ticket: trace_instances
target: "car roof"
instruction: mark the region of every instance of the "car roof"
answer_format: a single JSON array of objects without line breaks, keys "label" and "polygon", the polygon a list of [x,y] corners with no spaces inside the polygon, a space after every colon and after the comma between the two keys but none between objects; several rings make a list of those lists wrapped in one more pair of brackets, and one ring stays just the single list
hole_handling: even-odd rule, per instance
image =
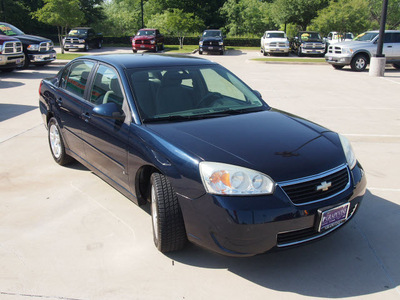
[{"label": "car roof", "polygon": [[92,27],[74,27],[70,30],[79,29],[92,29]]},{"label": "car roof", "polygon": [[91,55],[80,57],[74,60],[90,59],[110,64],[118,68],[123,69],[143,68],[156,67],[183,66],[215,65],[217,64],[208,60],[200,58],[183,55],[150,54],[113,54],[111,55]]}]

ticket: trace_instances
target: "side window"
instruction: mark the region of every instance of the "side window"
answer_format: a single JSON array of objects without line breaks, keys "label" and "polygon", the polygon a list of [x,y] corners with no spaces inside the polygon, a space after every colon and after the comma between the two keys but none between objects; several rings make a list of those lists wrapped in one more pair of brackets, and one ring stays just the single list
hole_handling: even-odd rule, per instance
[{"label": "side window", "polygon": [[89,75],[94,65],[94,62],[85,61],[81,61],[72,65],[70,69],[71,70],[67,78],[65,85],[65,89],[74,94],[83,98]]},{"label": "side window", "polygon": [[392,39],[393,35],[392,33],[385,33],[384,38],[384,43],[393,43]]},{"label": "side window", "polygon": [[68,77],[70,71],[70,67],[64,69],[60,79],[60,82],[59,87],[64,88],[62,89],[66,89],[66,88]]},{"label": "side window", "polygon": [[124,99],[121,86],[119,80],[118,75],[114,69],[110,67],[104,65],[100,65],[96,73],[90,95],[90,101],[96,105],[113,102],[122,108],[123,99]]},{"label": "side window", "polygon": [[400,43],[400,33],[393,33],[393,38],[392,42],[395,43]]}]

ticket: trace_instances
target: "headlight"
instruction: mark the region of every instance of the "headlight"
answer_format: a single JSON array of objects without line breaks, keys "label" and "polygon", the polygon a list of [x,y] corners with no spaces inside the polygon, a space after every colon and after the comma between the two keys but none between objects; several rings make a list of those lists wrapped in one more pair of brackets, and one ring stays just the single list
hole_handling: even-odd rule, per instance
[{"label": "headlight", "polygon": [[223,44],[223,41],[219,41],[219,45],[222,46],[223,46],[224,42]]},{"label": "headlight", "polygon": [[155,40],[150,40],[150,44],[155,44]]},{"label": "headlight", "polygon": [[202,46],[203,45],[203,41],[199,41],[199,45]]},{"label": "headlight", "polygon": [[273,180],[265,174],[249,169],[233,165],[213,162],[200,162],[199,167],[201,177],[206,191],[211,194],[226,195],[252,195],[271,194],[274,192],[275,184]]},{"label": "headlight", "polygon": [[346,48],[342,48],[342,54],[351,54],[355,51],[352,49]]},{"label": "headlight", "polygon": [[3,45],[0,45],[0,55],[2,53]]},{"label": "headlight", "polygon": [[85,43],[85,39],[78,39],[79,43]]},{"label": "headlight", "polygon": [[355,167],[357,161],[353,150],[351,145],[348,139],[345,137],[341,135],[339,135],[339,136],[342,146],[347,162],[351,170],[352,169]]},{"label": "headlight", "polygon": [[39,44],[32,44],[27,47],[27,49],[31,51],[38,51],[39,49]]}]

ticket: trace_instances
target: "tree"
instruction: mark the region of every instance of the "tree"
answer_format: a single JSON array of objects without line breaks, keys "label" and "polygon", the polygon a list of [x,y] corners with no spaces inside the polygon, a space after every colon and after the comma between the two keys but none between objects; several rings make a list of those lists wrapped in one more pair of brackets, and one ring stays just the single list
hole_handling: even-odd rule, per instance
[{"label": "tree", "polygon": [[363,0],[339,0],[336,2],[332,1],[328,7],[319,11],[317,18],[313,20],[312,25],[315,29],[321,32],[325,35],[331,31],[337,31],[342,33],[349,32],[359,33],[367,29],[371,24],[369,16],[369,7],[367,1]]},{"label": "tree", "polygon": [[[389,0],[388,3],[387,15],[386,26],[387,29],[395,29],[399,27],[400,23],[400,0]],[[375,26],[378,28],[380,23],[381,18],[382,4],[382,0],[365,0],[367,1],[370,8],[371,19],[377,23]]]},{"label": "tree", "polygon": [[261,2],[258,0],[227,0],[220,10],[221,14],[227,18],[225,29],[233,35],[247,34],[250,33],[256,35],[260,35],[267,29],[277,29],[270,16],[270,4],[265,2]]},{"label": "tree", "polygon": [[84,13],[80,9],[79,3],[80,4],[79,0],[45,0],[45,5],[40,9],[33,13],[33,16],[42,22],[50,25],[57,26],[58,32],[58,37],[61,47],[62,54],[64,52],[62,40],[62,34],[68,30],[66,29],[82,24],[84,19]]},{"label": "tree", "polygon": [[166,11],[162,14],[156,14],[148,21],[147,26],[150,27],[158,28],[164,32],[177,36],[180,44],[180,48],[182,49],[185,36],[189,33],[196,32],[200,30],[205,26],[203,21],[197,17],[192,13],[187,13],[180,9],[174,9],[171,11]]},{"label": "tree", "polygon": [[84,24],[87,25],[92,26],[92,24],[105,19],[103,8],[101,5],[103,2],[103,0],[80,0],[80,8],[82,12],[83,12],[85,16],[85,20]]}]

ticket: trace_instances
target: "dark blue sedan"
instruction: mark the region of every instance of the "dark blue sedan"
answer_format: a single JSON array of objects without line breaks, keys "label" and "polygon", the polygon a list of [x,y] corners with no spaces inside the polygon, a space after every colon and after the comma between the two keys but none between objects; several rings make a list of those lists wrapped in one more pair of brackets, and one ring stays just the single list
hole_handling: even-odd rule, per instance
[{"label": "dark blue sedan", "polygon": [[56,162],[63,166],[75,159],[90,169],[139,206],[150,202],[155,246],[162,252],[180,250],[189,241],[222,254],[234,256],[250,256],[278,248],[290,247],[320,238],[336,230],[352,218],[358,209],[366,188],[365,173],[355,157],[350,144],[345,137],[304,119],[271,108],[261,99],[261,95],[249,87],[224,67],[206,60],[182,56],[128,54],[107,56],[87,56],[70,61],[54,78],[43,80],[40,86],[40,110],[47,129],[51,152]]}]

